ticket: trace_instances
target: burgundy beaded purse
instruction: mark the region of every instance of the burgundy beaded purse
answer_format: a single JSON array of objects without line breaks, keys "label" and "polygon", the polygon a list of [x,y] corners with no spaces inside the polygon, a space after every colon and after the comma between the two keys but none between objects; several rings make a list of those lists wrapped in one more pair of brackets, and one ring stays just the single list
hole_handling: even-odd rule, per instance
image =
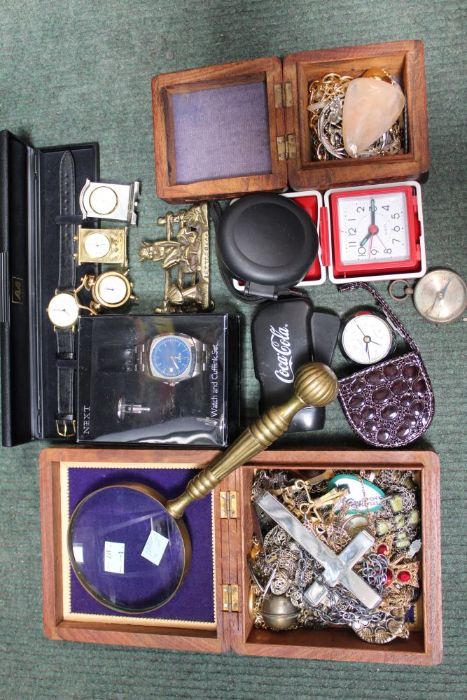
[{"label": "burgundy beaded purse", "polygon": [[432,421],[434,413],[434,396],[432,386],[418,348],[408,332],[392,311],[376,289],[366,282],[357,282],[339,286],[339,292],[355,289],[365,289],[371,294],[391,325],[403,337],[410,349],[406,354],[385,360],[365,368],[340,381],[338,398],[348,422],[356,434],[368,444],[378,447],[392,448],[404,446],[414,441],[426,431]]}]

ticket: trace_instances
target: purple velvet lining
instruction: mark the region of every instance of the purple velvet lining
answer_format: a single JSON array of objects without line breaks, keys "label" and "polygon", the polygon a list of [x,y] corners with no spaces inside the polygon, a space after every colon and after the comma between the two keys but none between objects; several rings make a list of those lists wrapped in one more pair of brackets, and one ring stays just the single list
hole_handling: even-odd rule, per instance
[{"label": "purple velvet lining", "polygon": [[[212,496],[207,497],[192,504],[187,511],[184,520],[190,535],[192,547],[192,560],[187,574],[180,588],[172,599],[155,611],[130,616],[135,618],[146,617],[157,619],[182,620],[201,622],[214,622],[213,540],[212,529]],[[187,482],[198,470],[181,469],[97,468],[72,468],[68,469],[69,485],[69,513],[70,517],[77,504],[87,495],[99,488],[113,484],[125,482],[135,482],[145,484],[153,488],[167,498],[175,497],[182,492]],[[71,577],[71,612],[75,613],[123,615],[100,604],[83,588],[70,567]]]},{"label": "purple velvet lining", "polygon": [[181,184],[202,180],[240,176],[271,172],[267,93],[264,81],[182,93],[172,94],[172,106],[174,130],[176,168],[176,182]]}]

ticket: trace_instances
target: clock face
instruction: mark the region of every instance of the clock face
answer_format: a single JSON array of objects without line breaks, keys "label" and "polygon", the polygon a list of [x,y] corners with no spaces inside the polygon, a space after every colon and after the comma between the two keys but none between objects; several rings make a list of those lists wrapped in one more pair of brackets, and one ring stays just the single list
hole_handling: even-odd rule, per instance
[{"label": "clock face", "polygon": [[87,254],[92,258],[99,259],[106,256],[110,249],[110,242],[107,236],[102,233],[96,232],[97,233],[92,233],[86,236],[84,243],[84,247]]},{"label": "clock face", "polygon": [[341,346],[346,356],[354,362],[364,365],[372,364],[382,360],[388,355],[392,348],[393,344],[393,333],[391,328],[387,322],[379,316],[368,312],[364,312],[354,316],[345,323],[341,337]]},{"label": "clock face", "polygon": [[110,307],[120,305],[128,299],[130,291],[128,280],[122,275],[115,273],[105,273],[99,277],[96,283],[95,295],[98,302]]},{"label": "clock face", "polygon": [[59,328],[68,328],[73,326],[77,321],[79,313],[79,308],[78,303],[73,294],[67,293],[59,293],[52,298],[47,309],[47,313],[52,324]]},{"label": "clock face", "polygon": [[103,186],[98,186],[93,189],[89,197],[89,203],[96,214],[100,216],[108,216],[114,211],[118,203],[118,197],[114,189],[108,186],[102,185]]},{"label": "clock face", "polygon": [[190,345],[184,338],[174,335],[167,335],[156,338],[151,345],[150,352],[150,363],[151,371],[155,374],[171,380],[179,379],[188,374],[192,364],[192,351]]},{"label": "clock face", "polygon": [[339,257],[342,264],[349,266],[364,266],[376,264],[409,261],[411,256],[406,187],[403,191],[380,192],[376,189],[370,194],[355,192],[355,196],[337,196],[337,207],[333,207],[333,216],[338,218],[333,221],[333,227],[338,226]]}]

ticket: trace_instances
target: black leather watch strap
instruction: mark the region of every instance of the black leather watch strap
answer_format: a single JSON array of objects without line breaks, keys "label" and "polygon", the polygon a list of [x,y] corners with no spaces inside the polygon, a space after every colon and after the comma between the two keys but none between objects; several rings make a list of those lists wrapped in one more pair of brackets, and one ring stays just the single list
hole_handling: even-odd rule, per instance
[{"label": "black leather watch strap", "polygon": [[[72,152],[66,151],[61,158],[59,170],[59,189],[60,215],[57,221],[59,228],[59,271],[57,291],[61,292],[70,291],[75,288],[76,276],[76,264],[74,254],[74,243],[75,223],[73,222],[75,210],[75,167]],[[57,433],[63,437],[73,437],[76,433],[76,425],[74,415],[74,391],[76,366],[75,359],[75,335],[73,329],[63,329],[55,328],[56,340],[57,400],[56,425]]]},{"label": "black leather watch strap", "polygon": [[56,328],[57,354],[57,359],[74,359],[74,333],[73,329],[64,329]]},{"label": "black leather watch strap", "polygon": [[69,291],[75,288],[75,270],[76,266],[74,254],[74,241],[75,225],[72,221],[75,209],[75,167],[72,153],[69,151],[65,151],[60,162],[59,177],[59,194],[60,202],[59,233],[59,266],[58,291]]}]

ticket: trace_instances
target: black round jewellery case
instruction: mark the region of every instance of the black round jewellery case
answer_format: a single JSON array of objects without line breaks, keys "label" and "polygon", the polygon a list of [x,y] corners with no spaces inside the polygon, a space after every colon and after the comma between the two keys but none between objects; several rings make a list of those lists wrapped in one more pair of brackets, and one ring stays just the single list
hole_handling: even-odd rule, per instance
[{"label": "black round jewellery case", "polygon": [[218,258],[225,277],[245,281],[245,296],[256,296],[266,298],[275,298],[301,281],[316,257],[318,250],[318,235],[315,225],[307,213],[290,199],[279,195],[261,193],[246,196],[237,200],[222,213],[217,230],[216,241]]}]

